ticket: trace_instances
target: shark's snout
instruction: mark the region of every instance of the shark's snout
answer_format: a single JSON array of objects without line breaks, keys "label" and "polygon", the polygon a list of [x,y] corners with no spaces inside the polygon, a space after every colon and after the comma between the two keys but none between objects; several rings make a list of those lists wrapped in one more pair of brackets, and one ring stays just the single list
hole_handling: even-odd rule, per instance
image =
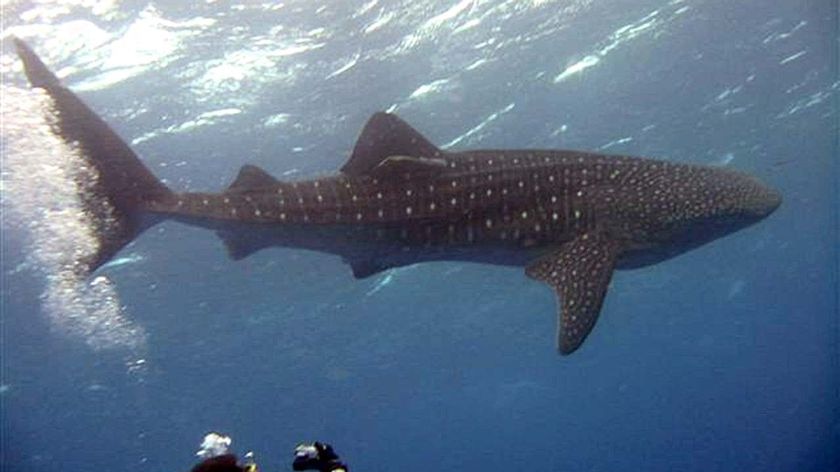
[{"label": "shark's snout", "polygon": [[751,178],[751,188],[745,205],[746,209],[758,217],[762,218],[767,216],[774,212],[781,204],[782,200],[782,196],[780,192],[774,188],[755,178]]},{"label": "shark's snout", "polygon": [[782,202],[782,197],[781,193],[777,190],[771,187],[767,187],[768,194],[767,199],[767,213],[769,214],[776,210],[780,206]]}]

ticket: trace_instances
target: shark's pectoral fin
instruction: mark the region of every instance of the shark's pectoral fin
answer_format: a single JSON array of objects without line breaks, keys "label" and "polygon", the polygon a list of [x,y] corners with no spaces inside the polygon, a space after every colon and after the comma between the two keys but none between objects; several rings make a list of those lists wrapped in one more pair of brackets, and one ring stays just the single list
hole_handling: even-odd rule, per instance
[{"label": "shark's pectoral fin", "polygon": [[619,244],[605,236],[595,233],[587,233],[579,236],[563,245],[557,250],[537,260],[526,268],[526,274],[535,279],[545,282],[554,288],[558,297],[559,311],[557,346],[560,353],[565,355],[574,352],[583,342],[594,326],[600,311],[620,250]]},{"label": "shark's pectoral fin", "polygon": [[343,173],[354,176],[368,175],[375,168],[392,156],[409,156],[420,159],[440,159],[444,153],[408,124],[395,115],[378,111],[369,119],[362,131],[356,143],[351,157],[341,169]]},{"label": "shark's pectoral fin", "polygon": [[256,166],[250,165],[243,165],[236,178],[227,189],[226,192],[230,193],[243,192],[269,187],[276,185],[278,181],[264,170]]}]

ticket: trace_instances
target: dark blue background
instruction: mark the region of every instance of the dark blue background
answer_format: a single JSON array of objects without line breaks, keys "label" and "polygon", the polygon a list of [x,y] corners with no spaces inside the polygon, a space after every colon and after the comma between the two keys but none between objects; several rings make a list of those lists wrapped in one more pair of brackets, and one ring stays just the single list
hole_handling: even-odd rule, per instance
[{"label": "dark blue background", "polygon": [[[397,271],[380,287],[388,273],[358,282],[336,257],[287,249],[270,249],[241,262],[228,261],[220,241],[210,232],[169,222],[144,235],[125,252],[144,256],[142,261],[105,271],[116,283],[127,314],[150,335],[144,352],[93,351],[80,340],[55,333],[38,302],[46,284],[38,270],[15,270],[30,249],[23,229],[4,223],[2,307],[2,469],[12,471],[187,470],[199,440],[209,429],[231,433],[238,451],[254,449],[264,471],[287,470],[291,449],[299,440],[329,440],[357,471],[508,470],[836,470],[840,462],[840,364],[838,360],[837,237],[837,4],[831,1],[577,1],[578,9],[558,14],[562,1],[525,9],[525,2],[476,4],[456,18],[481,17],[481,23],[461,33],[442,25],[404,53],[393,53],[405,36],[458,2],[391,2],[353,18],[363,2],[293,2],[273,13],[218,4],[191,7],[129,1],[115,18],[104,19],[77,8],[50,20],[54,24],[85,18],[117,38],[149,7],[172,22],[201,16],[218,20],[181,44],[170,60],[127,80],[81,95],[128,140],[191,119],[203,111],[237,106],[243,113],[186,132],[162,134],[135,146],[156,173],[177,190],[219,190],[245,162],[260,165],[276,175],[296,168],[295,177],[324,175],[340,167],[369,113],[398,103],[397,112],[438,144],[449,142],[513,102],[515,106],[456,147],[557,147],[596,149],[625,136],[633,139],[608,151],[715,165],[731,153],[731,166],[756,174],[782,191],[785,204],[767,221],[675,259],[646,269],[617,273],[597,327],[579,352],[563,359],[554,352],[555,300],[551,292],[516,269],[449,263],[426,264]],[[276,59],[278,75],[243,77],[240,89],[203,96],[189,85],[207,62],[248,47],[279,24],[285,33],[324,27],[331,35],[323,48]],[[619,28],[638,22],[656,9],[658,24],[610,50],[597,65],[557,84],[552,81],[568,65],[604,47]],[[407,99],[418,86],[449,77],[445,89],[422,100]],[[370,34],[360,34],[380,10],[395,13],[392,22]],[[4,18],[4,27],[27,32],[20,5]],[[70,87],[98,75],[91,65],[67,77]],[[279,112],[291,114],[287,124],[266,129],[264,118]],[[361,58],[346,73],[326,78],[356,54]],[[143,371],[128,370],[126,361],[141,357],[147,362]],[[57,68],[74,64],[74,52],[53,59]],[[483,56],[490,61],[470,72],[464,68]],[[296,70],[293,82],[280,78],[288,66]],[[30,31],[33,47],[43,51],[42,39]],[[495,37],[495,50],[474,46]],[[24,86],[18,72],[3,79]],[[800,50],[807,54],[782,64]]]}]

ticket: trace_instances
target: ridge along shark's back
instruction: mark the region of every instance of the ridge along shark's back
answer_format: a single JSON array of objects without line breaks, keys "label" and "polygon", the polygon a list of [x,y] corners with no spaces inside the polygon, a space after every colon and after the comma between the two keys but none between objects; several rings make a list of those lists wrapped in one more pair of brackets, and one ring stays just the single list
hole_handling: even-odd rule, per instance
[{"label": "ridge along shark's back", "polygon": [[642,265],[673,256],[769,216],[781,202],[779,194],[756,179],[734,171],[645,159],[561,150],[489,150],[444,152],[395,115],[377,112],[367,122],[347,163],[333,177],[284,183],[256,166],[244,166],[228,189],[221,193],[174,193],[155,178],[128,146],[72,92],[65,88],[26,44],[14,39],[30,82],[50,94],[57,116],[55,133],[78,145],[97,177],[78,182],[90,215],[97,217],[98,254],[79,262],[84,271],[93,272],[151,224],[170,218],[219,231],[234,259],[244,258],[263,248],[276,245],[298,247],[341,255],[351,266],[356,277],[366,277],[391,267],[433,260],[460,260],[526,266],[526,274],[551,286],[560,300],[557,346],[562,355],[576,351],[593,328],[616,266]]}]

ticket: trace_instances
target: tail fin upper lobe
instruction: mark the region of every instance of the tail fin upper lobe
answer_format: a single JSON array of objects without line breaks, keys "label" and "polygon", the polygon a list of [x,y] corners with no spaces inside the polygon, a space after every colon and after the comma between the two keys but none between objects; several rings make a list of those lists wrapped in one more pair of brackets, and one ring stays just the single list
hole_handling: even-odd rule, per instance
[{"label": "tail fin upper lobe", "polygon": [[23,63],[27,77],[33,87],[44,89],[52,99],[55,113],[54,129],[65,141],[78,148],[82,156],[96,173],[95,179],[81,172],[79,178],[85,182],[78,182],[82,201],[86,210],[93,218],[99,245],[98,251],[87,260],[81,262],[87,272],[92,272],[110,258],[145,229],[140,217],[140,211],[150,203],[166,201],[174,198],[173,193],[153,175],[126,143],[98,116],[72,92],[61,84],[57,77],[49,70],[29,46],[19,39],[14,37],[17,52]]}]

